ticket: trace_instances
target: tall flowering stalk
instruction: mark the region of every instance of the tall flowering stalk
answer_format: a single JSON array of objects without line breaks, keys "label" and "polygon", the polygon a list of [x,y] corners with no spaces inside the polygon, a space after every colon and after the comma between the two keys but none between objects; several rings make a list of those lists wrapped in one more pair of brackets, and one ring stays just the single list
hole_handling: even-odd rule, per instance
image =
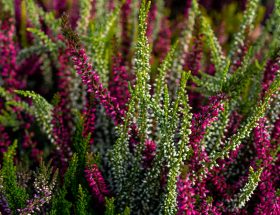
[{"label": "tall flowering stalk", "polygon": [[259,191],[258,195],[260,200],[255,210],[255,214],[259,214],[264,213],[271,214],[280,212],[279,206],[280,204],[280,199],[275,190],[276,183],[275,178],[271,175],[274,169],[273,158],[270,152],[274,149],[270,143],[270,139],[268,131],[265,125],[266,119],[260,119],[259,124],[254,130],[254,141],[256,145],[256,151],[257,157],[256,164],[264,168],[264,169],[261,175],[261,181],[259,185]]},{"label": "tall flowering stalk", "polygon": [[266,65],[266,69],[265,70],[262,85],[264,93],[269,87],[271,83],[272,83],[276,76],[278,71],[279,71],[280,67],[280,57],[278,57],[275,59],[269,60]]},{"label": "tall flowering stalk", "polygon": [[105,202],[105,197],[109,196],[109,192],[107,186],[101,173],[97,165],[95,164],[93,164],[85,169],[84,171],[85,173],[85,177],[91,190],[91,193],[96,201],[100,204],[104,204]]},{"label": "tall flowering stalk", "polygon": [[223,100],[225,99],[224,95],[218,95],[220,96],[215,96],[210,98],[208,107],[207,105],[201,108],[201,112],[193,114],[192,125],[191,130],[192,132],[190,136],[190,143],[192,147],[193,153],[193,155],[191,159],[191,165],[193,170],[196,170],[199,165],[204,161],[208,161],[208,156],[204,145],[200,144],[205,134],[207,128],[212,122],[216,121],[219,113],[220,112],[224,110],[223,104]]},{"label": "tall flowering stalk", "polygon": [[14,43],[15,29],[14,21],[11,17],[10,19],[6,20],[2,23],[0,23],[1,24],[0,33],[0,52],[1,56],[0,60],[1,70],[1,75],[4,80],[6,85],[8,89],[18,89],[22,87],[22,82],[19,82],[18,77],[17,71],[17,67],[18,67],[16,63],[17,51],[18,48],[15,42]]},{"label": "tall flowering stalk", "polygon": [[93,68],[92,70],[92,65],[90,64],[89,59],[86,53],[85,49],[81,48],[80,46],[78,37],[69,27],[66,20],[68,18],[64,17],[65,21],[64,28],[64,32],[65,36],[68,40],[68,52],[73,62],[75,69],[80,76],[83,82],[87,87],[87,92],[95,95],[100,102],[104,107],[107,114],[112,118],[113,122],[117,125],[122,122],[122,118],[125,110],[121,110],[118,106],[114,106],[115,98],[111,96],[107,89],[103,87],[102,82],[101,84],[99,76]]},{"label": "tall flowering stalk", "polygon": [[83,136],[86,137],[89,135],[91,136],[90,143],[93,144],[94,140],[94,133],[96,121],[96,107],[95,109],[96,104],[94,101],[93,104],[90,105],[90,104],[87,105],[87,109],[85,110],[84,117],[85,119],[83,131]]},{"label": "tall flowering stalk", "polygon": [[115,98],[114,101],[114,106],[119,107],[121,111],[122,110],[127,110],[127,106],[126,105],[130,98],[130,93],[128,88],[128,84],[130,80],[130,78],[127,70],[124,64],[123,65],[123,60],[121,54],[117,53],[113,60],[112,77],[109,83],[109,91],[111,96]]},{"label": "tall flowering stalk", "polygon": [[117,126],[121,121],[122,123],[122,117],[124,113],[124,111],[119,109],[119,106],[114,106],[114,104],[115,98],[111,97],[111,96],[107,89],[103,87],[102,83],[100,82],[98,74],[93,70],[91,64],[87,61],[89,60],[86,54],[84,49],[75,50],[70,48],[70,50],[69,51],[76,70],[79,75],[81,76],[82,80],[82,81],[87,87],[87,92],[89,93],[93,93],[100,101],[100,102],[104,107],[106,112],[112,119]]},{"label": "tall flowering stalk", "polygon": [[200,213],[195,209],[196,198],[195,200],[195,191],[193,187],[192,183],[188,175],[185,176],[180,176],[180,177],[177,183],[177,190],[178,194],[177,198],[178,204],[178,210],[177,215],[185,215],[183,214],[191,215],[195,215]]},{"label": "tall flowering stalk", "polygon": [[52,131],[55,147],[56,145],[57,152],[55,153],[56,159],[58,159],[60,163],[62,171],[63,170],[64,171],[71,154],[70,141],[70,132],[67,123],[63,117],[63,105],[62,107],[63,102],[63,98],[58,97],[58,105],[57,103],[53,110],[52,125],[53,130]]}]

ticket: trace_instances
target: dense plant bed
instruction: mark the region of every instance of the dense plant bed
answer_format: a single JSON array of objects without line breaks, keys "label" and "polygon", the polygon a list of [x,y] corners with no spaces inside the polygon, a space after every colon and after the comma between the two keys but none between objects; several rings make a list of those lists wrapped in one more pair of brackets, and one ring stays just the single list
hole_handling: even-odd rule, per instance
[{"label": "dense plant bed", "polygon": [[275,0],[274,6],[262,5],[258,0],[236,1],[220,1],[211,8],[210,1],[187,0],[176,6],[176,1],[157,0],[150,2],[143,0],[65,0],[59,1],[1,0],[0,8],[0,214],[104,214],[108,215],[149,214],[183,215],[204,214],[280,214],[280,55],[280,0]]}]

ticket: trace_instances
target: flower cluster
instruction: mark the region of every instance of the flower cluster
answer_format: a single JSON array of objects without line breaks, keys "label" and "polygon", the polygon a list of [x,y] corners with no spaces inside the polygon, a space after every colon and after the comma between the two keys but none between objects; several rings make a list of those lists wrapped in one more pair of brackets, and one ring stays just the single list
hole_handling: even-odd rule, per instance
[{"label": "flower cluster", "polygon": [[130,93],[128,88],[128,84],[131,79],[126,69],[125,65],[123,65],[123,61],[120,53],[119,53],[113,58],[112,78],[109,83],[109,87],[110,95],[114,98],[113,102],[115,107],[119,107],[121,111],[122,110],[126,110],[127,109],[126,105],[128,102],[130,98]]},{"label": "flower cluster", "polygon": [[210,98],[209,100],[209,104],[208,106],[204,106],[202,107],[200,112],[193,115],[192,122],[190,140],[190,145],[192,146],[193,154],[191,163],[195,166],[193,166],[193,170],[195,170],[200,163],[208,160],[208,158],[205,147],[201,142],[203,140],[207,127],[211,125],[211,123],[217,120],[219,112],[223,111],[224,110],[223,105],[224,95],[218,95],[220,96],[215,96]]},{"label": "flower cluster", "polygon": [[199,214],[195,209],[195,203],[196,201],[195,196],[195,192],[189,177],[189,175],[188,175],[183,178],[181,176],[177,183],[178,191],[177,202],[178,200],[178,215],[189,214]]},{"label": "flower cluster", "polygon": [[96,201],[100,204],[104,204],[105,200],[106,199],[104,198],[109,196],[109,192],[107,188],[107,186],[101,173],[97,165],[95,164],[94,164],[91,166],[86,168],[84,172],[85,172],[85,177],[91,190],[91,193]]},{"label": "flower cluster", "polygon": [[156,154],[156,144],[155,142],[151,140],[147,140],[145,143],[145,148],[143,152],[143,166],[146,167],[146,168],[151,166]]},{"label": "flower cluster", "polygon": [[14,43],[13,38],[13,37],[15,33],[15,27],[13,18],[8,20],[6,20],[1,24],[0,33],[0,47],[1,53],[0,51],[1,56],[0,65],[2,67],[1,71],[1,75],[7,86],[7,88],[18,89],[20,89],[22,85],[23,84],[19,82],[17,75],[17,63],[16,65],[17,50],[16,43]]},{"label": "flower cluster", "polygon": [[99,76],[96,71],[93,70],[91,64],[87,61],[89,60],[84,49],[75,50],[74,48],[70,48],[69,53],[72,59],[75,69],[82,79],[82,81],[87,87],[87,92],[92,93],[99,99],[101,104],[103,105],[105,109],[107,114],[111,117],[115,124],[117,125],[122,122],[122,117],[124,113],[124,110],[121,110],[118,105],[114,107],[114,105],[116,98],[112,97],[106,88],[105,89],[100,81]]},{"label": "flower cluster", "polygon": [[4,215],[8,215],[12,214],[12,213],[11,209],[10,209],[7,201],[4,195],[1,194],[0,199],[0,206],[1,210],[0,208],[2,214]]}]

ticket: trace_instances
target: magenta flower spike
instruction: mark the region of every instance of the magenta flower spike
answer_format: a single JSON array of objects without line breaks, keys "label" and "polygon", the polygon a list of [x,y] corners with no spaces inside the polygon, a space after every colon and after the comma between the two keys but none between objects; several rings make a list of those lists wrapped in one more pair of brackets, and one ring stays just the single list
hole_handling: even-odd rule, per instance
[{"label": "magenta flower spike", "polygon": [[85,177],[91,190],[91,193],[95,200],[100,204],[104,204],[105,200],[105,197],[109,196],[109,192],[107,188],[107,186],[103,177],[101,173],[96,164],[94,164],[89,167],[88,167],[84,170],[85,174]]},{"label": "magenta flower spike", "polygon": [[116,125],[117,125],[122,122],[122,118],[123,114],[122,110],[120,110],[119,105],[115,106],[115,98],[111,96],[107,89],[103,87],[102,83],[100,81],[99,76],[95,70],[93,70],[91,65],[88,61],[88,58],[84,49],[81,49],[83,48],[77,50],[72,47],[69,50],[70,55],[72,59],[74,66],[77,72],[81,78],[83,83],[87,86],[87,92],[96,96],[96,97],[104,107],[106,112],[111,118],[115,124]]}]

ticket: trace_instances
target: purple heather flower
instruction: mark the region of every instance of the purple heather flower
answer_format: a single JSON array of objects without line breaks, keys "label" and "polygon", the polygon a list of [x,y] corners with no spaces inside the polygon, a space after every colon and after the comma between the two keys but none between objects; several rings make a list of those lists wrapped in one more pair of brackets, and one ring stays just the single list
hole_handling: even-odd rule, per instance
[{"label": "purple heather flower", "polygon": [[33,199],[31,199],[27,201],[27,205],[26,207],[22,209],[18,209],[18,212],[20,212],[20,214],[33,214],[35,212],[40,212],[40,207],[41,207],[45,204],[49,202],[51,198],[51,194],[53,193],[47,189],[43,190],[42,190],[40,194],[34,194]]},{"label": "purple heather flower", "polygon": [[208,126],[213,122],[217,120],[218,115],[220,111],[223,111],[223,105],[222,101],[224,98],[223,94],[218,96],[214,96],[210,98],[209,106],[205,106],[201,108],[201,112],[197,113],[196,112],[193,116],[191,130],[192,132],[190,136],[190,143],[193,150],[193,155],[191,159],[191,164],[195,171],[197,166],[202,162],[200,161],[206,161],[208,160],[208,156],[206,152],[205,147],[200,144],[201,141],[204,137],[207,127]]},{"label": "purple heather flower", "polygon": [[219,211],[217,207],[215,207],[212,203],[208,203],[210,202],[206,200],[203,200],[200,206],[201,210],[200,209],[200,214],[205,215],[210,215],[208,214],[215,215],[220,215],[223,214]]},{"label": "purple heather flower", "polygon": [[71,154],[70,143],[71,139],[70,138],[70,132],[67,126],[68,122],[64,120],[63,116],[64,110],[62,104],[64,103],[63,98],[60,98],[60,100],[58,104],[54,107],[53,112],[52,124],[53,126],[53,134],[56,147],[55,157],[60,161],[61,171],[64,172],[67,166],[67,164],[68,160],[72,153]]},{"label": "purple heather flower", "polygon": [[275,140],[277,146],[277,144],[280,144],[280,115],[279,113],[278,118],[275,123],[274,126],[271,137],[272,137],[272,140]]},{"label": "purple heather flower", "polygon": [[34,186],[35,192],[32,199],[27,200],[27,204],[25,208],[20,209],[16,210],[21,214],[31,214],[43,212],[44,211],[41,211],[45,205],[49,203],[52,197],[54,187],[55,187],[56,180],[53,178],[50,182],[48,176],[45,175],[44,170],[42,173],[38,174],[36,178],[35,177]]},{"label": "purple heather flower", "polygon": [[24,133],[23,136],[22,147],[25,149],[31,149],[30,156],[33,159],[38,162],[39,162],[40,159],[43,153],[43,151],[38,149],[38,142],[34,140],[35,133],[31,130],[32,121],[33,123],[34,119],[30,116],[26,116],[26,119],[22,119],[22,121],[26,122],[23,125],[22,124]]},{"label": "purple heather flower", "polygon": [[[193,47],[192,47],[190,52],[186,54],[185,63],[184,69],[187,71],[191,71],[192,75],[197,76],[199,75],[199,72],[201,68],[201,62],[203,51],[203,46],[202,42],[203,38],[203,36],[204,35],[196,33],[198,34],[197,37],[193,38]],[[199,32],[199,28],[198,30],[196,26],[196,32]]]},{"label": "purple heather flower", "polygon": [[186,0],[184,12],[184,15],[187,19],[189,15],[189,11],[191,8],[192,4],[192,0]]},{"label": "purple heather flower", "polygon": [[254,140],[256,151],[256,153],[257,159],[261,161],[262,162],[261,165],[263,167],[268,167],[271,163],[272,162],[272,158],[270,152],[271,149],[270,136],[266,127],[265,128],[265,123],[266,119],[265,118],[261,118],[259,121],[259,125],[254,129]]},{"label": "purple heather flower", "polygon": [[91,193],[92,195],[99,204],[104,204],[106,195],[107,196],[109,196],[109,192],[107,188],[107,186],[103,177],[97,165],[95,164],[91,165],[91,166],[86,168],[84,172],[85,172],[85,177],[91,190]]},{"label": "purple heather flower", "polygon": [[177,187],[178,197],[177,195],[178,210],[177,215],[197,215],[199,214],[197,210],[196,212],[195,205],[196,201],[195,196],[195,191],[193,187],[192,188],[192,183],[189,177],[189,175],[188,175],[183,178],[181,175],[177,183]]},{"label": "purple heather flower", "polygon": [[108,5],[108,9],[109,11],[113,11],[115,7],[115,5],[114,0],[109,0]]},{"label": "purple heather flower", "polygon": [[18,81],[17,70],[16,58],[17,54],[17,46],[13,39],[15,32],[15,27],[13,18],[8,20],[5,20],[0,27],[0,54],[1,58],[0,59],[1,75],[7,88],[10,89],[20,89],[22,86],[22,82]]},{"label": "purple heather flower", "polygon": [[235,72],[242,64],[244,57],[246,54],[248,50],[248,42],[245,41],[244,46],[243,44],[240,48],[239,46],[238,52],[237,52],[233,62],[232,69],[233,72]]},{"label": "purple heather flower", "polygon": [[129,132],[129,146],[130,152],[134,153],[135,147],[138,143],[139,145],[140,140],[139,139],[139,131],[137,125],[133,123],[130,127],[128,134]]},{"label": "purple heather flower", "polygon": [[0,124],[0,134],[1,132],[0,139],[0,156],[1,154],[0,158],[2,158],[3,153],[7,150],[8,146],[12,143],[11,142],[10,138],[8,134],[5,130],[5,126],[4,126]]},{"label": "purple heather flower", "polygon": [[104,107],[106,112],[112,119],[116,126],[122,122],[122,118],[124,115],[124,110],[120,109],[118,105],[117,106],[113,105],[117,103],[115,102],[115,98],[111,96],[107,89],[103,87],[102,83],[100,81],[99,76],[95,70],[93,70],[91,65],[88,61],[88,58],[84,49],[81,48],[77,50],[75,48],[71,47],[70,46],[69,52],[77,72],[80,76],[82,80],[82,81],[87,87],[87,92],[90,93],[94,94],[96,98],[97,98]]},{"label": "purple heather flower", "polygon": [[67,0],[54,0],[53,2],[53,6],[54,10],[59,14],[56,15],[61,15],[64,11],[65,13],[65,11],[67,7]]},{"label": "purple heather flower", "polygon": [[[203,53],[202,39],[203,35],[199,33],[199,26],[195,26],[195,31],[197,36],[193,38],[193,46],[191,50],[191,51],[186,54],[185,61],[184,70],[187,71],[191,71],[191,74],[195,76],[199,76],[199,72],[201,68],[201,61]],[[195,113],[196,112],[200,111],[198,107],[200,107],[202,99],[203,99],[201,94],[197,92],[195,92],[196,84],[190,81],[190,85],[191,89],[188,93],[189,97],[189,102],[192,108],[193,106],[194,108]]]},{"label": "purple heather flower", "polygon": [[229,137],[236,133],[238,128],[239,128],[240,125],[243,117],[238,112],[234,111],[233,111],[231,115],[230,114],[229,122],[227,126],[227,131],[225,135],[227,137]]},{"label": "purple heather flower", "polygon": [[147,168],[151,166],[156,154],[156,143],[152,140],[147,140],[145,143],[145,148],[143,152],[143,157],[142,162],[143,160],[143,166]]},{"label": "purple heather flower", "polygon": [[93,133],[95,129],[96,115],[96,105],[95,103],[92,105],[87,104],[87,109],[84,114],[85,122],[84,121],[83,136],[86,137],[87,137],[87,135],[91,134],[90,144],[93,144],[94,139],[93,137]]},{"label": "purple heather flower", "polygon": [[123,54],[127,60],[127,57],[129,53],[130,44],[129,27],[129,18],[131,11],[131,0],[127,0],[123,5],[121,9],[121,27],[122,27],[121,31],[122,37],[121,35],[122,41],[121,49]]},{"label": "purple heather flower", "polygon": [[[71,100],[70,98],[71,78],[72,78],[71,71],[69,67],[69,62],[70,60],[67,52],[66,55],[63,50],[59,50],[58,63],[58,70],[57,74],[58,78],[58,87],[60,99],[60,104],[62,111],[63,109],[62,115],[64,122],[68,122],[65,124],[67,131],[68,129],[69,133],[73,130],[73,118],[71,110],[69,105]],[[62,36],[60,34],[57,38],[63,40],[63,38],[59,38]]]},{"label": "purple heather flower", "polygon": [[167,54],[170,49],[171,43],[171,35],[170,24],[169,20],[165,17],[161,20],[161,27],[159,32],[155,41],[155,44],[153,48],[154,55],[158,57],[161,62]]},{"label": "purple heather flower", "polygon": [[116,57],[113,58],[113,68],[112,77],[109,83],[109,91],[111,95],[111,96],[115,98],[114,102],[114,106],[118,106],[121,110],[123,110],[127,111],[127,107],[126,105],[130,97],[130,93],[128,87],[128,82],[130,79],[127,71],[125,67],[122,63],[122,58],[120,53],[118,53]]},{"label": "purple heather flower", "polygon": [[260,201],[256,206],[255,209],[254,214],[259,215],[265,214],[269,214],[273,215],[276,214],[280,214],[280,198],[276,192],[276,188],[271,180],[271,174],[269,170],[264,170],[261,176],[261,180],[258,187],[259,191],[259,194],[258,194]]},{"label": "purple heather flower", "polygon": [[1,193],[0,196],[0,214],[7,215],[11,215],[12,213],[11,208],[10,210],[9,205],[4,195]]},{"label": "purple heather flower", "polygon": [[272,60],[267,61],[266,68],[264,74],[262,86],[263,88],[263,93],[268,89],[270,85],[273,81],[276,76],[277,70],[278,72],[280,68],[279,64],[280,60],[280,57],[277,58]]},{"label": "purple heather flower", "polygon": [[265,125],[266,120],[267,119],[263,118],[259,120],[259,124],[254,130],[254,141],[256,149],[256,161],[255,166],[259,165],[264,168],[260,178],[261,180],[258,187],[259,189],[258,196],[260,200],[255,209],[255,214],[276,214],[280,213],[280,197],[276,195],[277,179],[273,174],[278,169],[274,169],[277,168],[273,162],[273,159],[271,155],[271,151],[273,147],[270,142],[269,135],[268,131]]},{"label": "purple heather flower", "polygon": [[231,195],[227,192],[230,188],[226,181],[226,177],[224,175],[220,174],[221,172],[225,171],[224,165],[219,165],[218,169],[217,167],[213,169],[212,177],[210,178],[209,179],[213,185],[214,187],[214,191],[216,194],[216,196],[220,196],[224,199],[229,201],[231,199]]}]

